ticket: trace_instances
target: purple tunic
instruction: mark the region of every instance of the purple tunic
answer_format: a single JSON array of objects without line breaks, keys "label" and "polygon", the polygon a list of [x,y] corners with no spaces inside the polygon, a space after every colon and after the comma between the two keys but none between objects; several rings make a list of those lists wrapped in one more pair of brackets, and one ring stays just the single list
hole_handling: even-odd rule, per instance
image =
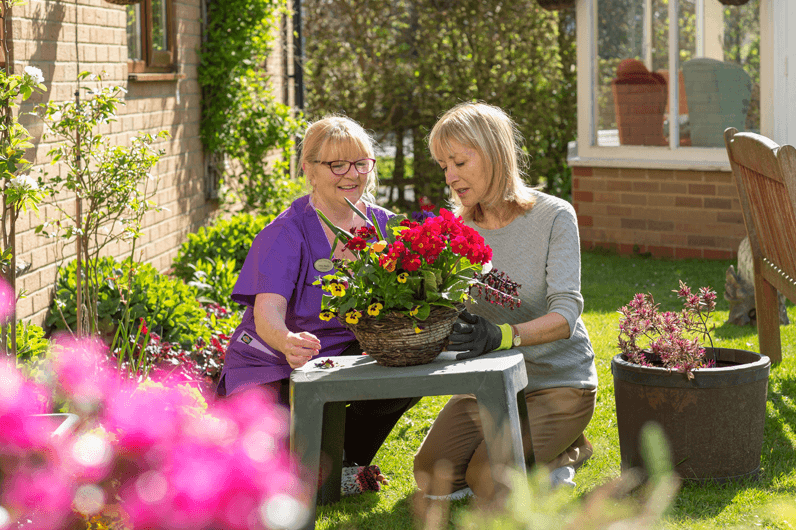
[{"label": "purple tunic", "polygon": [[[324,321],[319,318],[322,295],[321,287],[311,284],[320,276],[334,273],[334,270],[315,269],[318,260],[329,260],[331,247],[315,210],[310,204],[308,195],[295,201],[255,237],[233,291],[232,299],[246,307],[241,323],[231,337],[226,354],[218,393],[228,395],[246,386],[266,383],[286,378],[292,370],[283,353],[270,347],[256,334],[253,311],[255,296],[260,293],[272,293],[281,295],[288,301],[285,322],[288,329],[293,332],[307,331],[315,335],[321,342],[320,356],[337,356],[355,340],[355,336],[335,319]],[[392,215],[388,210],[367,203],[368,219],[374,213],[383,231],[387,220]]]}]

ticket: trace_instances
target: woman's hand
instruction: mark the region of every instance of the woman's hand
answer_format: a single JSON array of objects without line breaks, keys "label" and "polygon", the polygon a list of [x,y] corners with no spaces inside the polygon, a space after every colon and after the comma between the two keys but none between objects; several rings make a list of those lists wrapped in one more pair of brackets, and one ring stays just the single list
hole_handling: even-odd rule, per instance
[{"label": "woman's hand", "polygon": [[280,295],[269,293],[261,293],[256,295],[254,307],[254,320],[257,333],[270,347],[283,353],[289,365],[294,369],[304,366],[311,358],[319,354],[321,347],[319,339],[311,333],[305,331],[297,333],[290,331],[285,324],[285,318],[287,307],[287,300]]},{"label": "woman's hand", "polygon": [[294,369],[304,366],[309,361],[320,352],[321,344],[318,338],[309,332],[302,332],[298,333],[288,332],[286,336],[285,343],[281,350],[284,354],[289,365]]}]

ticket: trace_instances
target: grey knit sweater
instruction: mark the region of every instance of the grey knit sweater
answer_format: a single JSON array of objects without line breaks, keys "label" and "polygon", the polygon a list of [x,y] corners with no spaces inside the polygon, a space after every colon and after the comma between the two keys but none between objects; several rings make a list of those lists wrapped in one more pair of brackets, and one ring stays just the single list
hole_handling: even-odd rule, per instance
[{"label": "grey knit sweater", "polygon": [[518,217],[508,226],[493,230],[482,229],[470,223],[484,238],[493,251],[493,266],[521,285],[520,291],[521,308],[511,310],[476,298],[477,304],[470,303],[470,311],[486,318],[495,324],[508,323],[517,324],[538,318],[550,312],[562,314],[569,324],[571,337],[550,343],[516,348],[524,353],[528,377],[527,391],[556,387],[596,388],[598,383],[593,351],[587,331],[581,318],[584,303],[580,290],[580,254],[579,235],[574,208],[566,201],[534,190],[538,200],[531,210]]}]

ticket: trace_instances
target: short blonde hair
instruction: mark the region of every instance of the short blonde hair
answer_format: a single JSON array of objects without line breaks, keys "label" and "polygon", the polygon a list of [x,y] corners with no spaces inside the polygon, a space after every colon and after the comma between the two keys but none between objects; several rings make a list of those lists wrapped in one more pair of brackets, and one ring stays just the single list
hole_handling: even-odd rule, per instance
[{"label": "short blonde hair", "polygon": [[[314,164],[322,161],[321,156],[329,156],[333,159],[340,159],[343,153],[349,151],[360,151],[365,153],[367,157],[375,159],[374,140],[361,125],[348,117],[334,115],[325,117],[309,125],[300,144],[300,168],[307,164]],[[377,184],[376,166],[368,175],[365,187],[365,193],[374,196]]]},{"label": "short blonde hair", "polygon": [[434,159],[444,159],[451,150],[451,142],[456,142],[465,147],[476,150],[484,162],[487,175],[487,194],[479,204],[471,207],[464,207],[456,195],[452,192],[453,209],[455,214],[460,215],[467,220],[481,220],[483,213],[483,206],[492,207],[504,200],[522,211],[526,211],[533,207],[535,199],[532,188],[526,185],[522,177],[528,165],[528,157],[523,148],[523,139],[514,121],[501,108],[481,102],[465,102],[457,105],[444,113],[434,126],[428,138],[429,149]]}]

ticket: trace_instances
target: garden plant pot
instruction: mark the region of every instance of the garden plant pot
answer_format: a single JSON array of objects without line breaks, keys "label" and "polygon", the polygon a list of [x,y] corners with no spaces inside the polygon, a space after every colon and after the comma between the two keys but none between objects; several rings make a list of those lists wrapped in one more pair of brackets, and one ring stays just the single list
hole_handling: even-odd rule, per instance
[{"label": "garden plant pot", "polygon": [[705,348],[708,359],[715,352],[718,367],[694,370],[692,381],[684,374],[657,367],[646,367],[630,363],[620,354],[613,357],[611,367],[613,376],[622,470],[643,466],[640,438],[642,427],[649,422],[656,422],[662,427],[668,441],[675,471],[684,479],[697,482],[708,481],[725,482],[756,476],[759,472],[763,441],[770,359],[766,356],[743,350],[720,348]]}]

